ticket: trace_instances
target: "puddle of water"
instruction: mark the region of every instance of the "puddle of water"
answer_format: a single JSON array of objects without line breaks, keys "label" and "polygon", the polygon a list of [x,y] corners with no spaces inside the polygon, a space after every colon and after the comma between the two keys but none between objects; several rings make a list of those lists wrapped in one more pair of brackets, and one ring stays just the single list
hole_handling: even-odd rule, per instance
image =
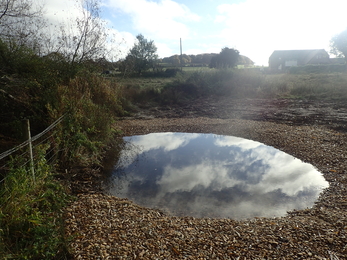
[{"label": "puddle of water", "polygon": [[173,215],[182,216],[225,218],[242,219],[256,217],[267,217],[284,216],[287,211],[312,207],[319,194],[324,188],[328,187],[328,183],[324,178],[312,165],[305,163],[281,151],[258,142],[231,136],[222,136],[211,134],[168,133],[155,133],[147,135],[124,137],[125,145],[108,181],[108,193],[119,197],[128,198],[138,204],[143,206],[161,209]]}]

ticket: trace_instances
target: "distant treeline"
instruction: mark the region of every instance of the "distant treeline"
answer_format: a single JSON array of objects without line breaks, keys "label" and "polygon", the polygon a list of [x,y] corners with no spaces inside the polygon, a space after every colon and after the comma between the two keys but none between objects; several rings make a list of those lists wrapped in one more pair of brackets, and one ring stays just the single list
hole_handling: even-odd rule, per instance
[{"label": "distant treeline", "polygon": [[[160,63],[169,64],[173,66],[180,66],[181,64],[181,59],[182,61],[182,65],[185,66],[209,66],[213,57],[215,57],[219,54],[215,53],[204,53],[206,54],[191,55],[183,54],[182,57],[179,55],[175,55],[168,57],[162,58]],[[239,59],[236,65],[253,66],[254,62],[249,58],[245,56],[241,55],[239,55]]]}]

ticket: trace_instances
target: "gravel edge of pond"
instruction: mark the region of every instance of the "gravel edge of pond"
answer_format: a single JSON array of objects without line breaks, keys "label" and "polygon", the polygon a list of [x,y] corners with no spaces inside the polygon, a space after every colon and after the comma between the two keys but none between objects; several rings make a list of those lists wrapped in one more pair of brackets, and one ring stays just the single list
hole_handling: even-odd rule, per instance
[{"label": "gravel edge of pond", "polygon": [[67,208],[65,214],[66,234],[74,237],[70,245],[74,259],[347,259],[347,189],[346,161],[347,134],[330,129],[324,126],[294,126],[267,122],[236,119],[217,119],[201,117],[197,118],[162,118],[143,120],[122,120],[117,122],[117,128],[121,129],[125,135],[134,135],[158,132],[183,132],[210,133],[237,136],[261,142],[281,150],[315,166],[324,176],[331,186],[323,191],[313,208],[289,212],[287,216],[279,218],[258,218],[241,221],[226,219],[216,219],[169,216],[159,210],[141,207],[128,200],[100,193],[86,193],[78,195],[78,199]]}]

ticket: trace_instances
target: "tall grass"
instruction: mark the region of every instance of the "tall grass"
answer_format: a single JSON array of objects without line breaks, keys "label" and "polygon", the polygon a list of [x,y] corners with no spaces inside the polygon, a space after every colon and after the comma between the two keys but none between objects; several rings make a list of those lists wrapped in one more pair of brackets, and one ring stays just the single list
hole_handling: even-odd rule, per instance
[{"label": "tall grass", "polygon": [[233,86],[232,81],[235,73],[231,70],[214,70],[208,69],[210,70],[197,70],[178,74],[173,81],[167,84],[163,87],[162,92],[161,100],[166,103],[175,103],[189,99],[205,96],[214,95],[223,95],[230,94],[233,90]]},{"label": "tall grass", "polygon": [[136,103],[143,103],[158,102],[160,99],[160,97],[163,87],[174,79],[172,77],[152,76],[154,77],[142,77],[120,78],[113,78],[112,80],[116,81],[120,87],[121,99],[123,107],[126,111],[130,111],[130,112],[134,109],[133,104]]},{"label": "tall grass", "polygon": [[[126,102],[123,94],[120,85],[97,74],[95,68],[91,68],[88,64],[79,64],[73,67],[59,53],[41,57],[25,46],[13,51],[5,43],[0,40],[0,109],[1,113],[0,128],[0,135],[13,139],[19,143],[22,133],[22,121],[25,117],[30,120],[33,136],[42,131],[53,121],[64,115],[64,120],[54,129],[58,133],[54,137],[54,147],[60,152],[56,155],[58,160],[56,170],[69,168],[75,166],[90,166],[100,163],[106,145],[112,138],[115,132],[113,125],[117,116],[121,116],[126,114],[123,108]],[[15,158],[10,169],[6,171],[5,182],[0,183],[0,259],[53,259],[66,256],[64,252],[66,247],[64,239],[61,212],[63,205],[68,199],[64,189],[53,179],[52,170],[46,163],[43,156],[37,162],[35,183],[31,178],[31,174],[25,166],[16,167],[22,165],[21,158]]]},{"label": "tall grass", "polygon": [[222,70],[196,71],[189,73],[184,73],[174,79],[172,82],[165,85],[162,90],[161,100],[174,103],[198,97],[215,95],[216,96],[228,96],[236,98],[294,98],[317,99],[330,99],[341,100],[347,98],[347,74],[343,73],[285,74],[272,74],[268,75],[255,70],[239,70]]},{"label": "tall grass", "polygon": [[318,74],[300,75],[299,77],[291,76],[292,87],[290,90],[290,95],[301,98],[316,99],[324,99],[343,100],[347,98],[347,73],[332,73],[330,74]]},{"label": "tall grass", "polygon": [[[66,239],[64,235],[64,225],[62,215],[62,209],[69,198],[64,188],[54,178],[52,173],[53,169],[47,164],[44,157],[45,150],[43,147],[35,164],[35,182],[32,178],[30,170],[26,166],[16,167],[24,164],[21,157],[14,159],[4,182],[0,187],[0,259],[65,259],[68,254]],[[84,71],[77,75],[66,84],[60,84],[56,89],[56,101],[45,105],[51,118],[55,119],[64,114],[64,119],[55,129],[57,133],[54,143],[59,149],[57,169],[78,166],[84,166],[99,165],[105,150],[105,147],[115,134],[114,125],[116,117],[124,115],[121,88],[116,83],[88,71]]]},{"label": "tall grass", "polygon": [[116,116],[121,116],[125,114],[121,98],[121,91],[119,86],[110,80],[101,77],[95,74],[86,72],[82,75],[78,76],[70,81],[69,85],[63,85],[58,87],[59,107],[50,110],[53,118],[65,113],[65,119],[62,125],[60,143],[63,151],[60,158],[60,162],[66,166],[64,167],[75,165],[91,165],[99,163],[102,155],[103,148],[110,140],[115,132],[113,127]]},{"label": "tall grass", "polygon": [[69,199],[67,194],[61,184],[54,180],[51,167],[46,162],[44,155],[45,150],[42,146],[37,152],[35,164],[35,181],[32,177],[29,167],[16,165],[23,165],[23,158],[19,157],[12,160],[12,164],[4,182],[0,185],[0,259],[64,259],[68,254],[63,227],[62,209]]}]

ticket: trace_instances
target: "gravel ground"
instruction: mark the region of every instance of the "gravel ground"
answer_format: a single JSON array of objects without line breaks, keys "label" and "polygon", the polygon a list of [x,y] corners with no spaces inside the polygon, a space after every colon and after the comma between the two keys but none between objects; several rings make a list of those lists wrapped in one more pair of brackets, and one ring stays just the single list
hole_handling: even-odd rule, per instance
[{"label": "gravel ground", "polygon": [[[142,109],[134,119],[119,120],[117,126],[126,136],[156,132],[185,132],[210,133],[236,136],[258,141],[277,148],[315,166],[324,176],[330,185],[322,194],[314,206],[310,209],[288,212],[287,216],[278,218],[260,218],[238,221],[227,219],[217,219],[170,216],[158,210],[141,207],[126,199],[122,199],[104,194],[98,189],[93,189],[93,183],[86,178],[82,184],[90,188],[78,192],[78,199],[66,209],[66,233],[73,236],[70,247],[74,259],[335,259],[347,259],[347,176],[346,172],[347,156],[347,134],[344,130],[344,115],[338,114],[343,120],[335,120],[332,114],[344,110],[338,107],[326,110],[329,115],[323,114],[321,118],[317,117],[317,113],[313,113],[313,119],[302,120],[300,124],[294,120],[300,116],[291,115],[290,108],[287,120],[275,120],[276,115],[259,118],[264,107],[253,110],[245,107],[244,114],[239,106],[238,113],[226,114],[226,107],[222,107],[225,116],[218,118],[218,104],[213,104],[215,112],[212,116],[192,108],[175,117],[176,109],[154,108],[151,114]],[[278,111],[273,106],[266,111]],[[282,105],[281,112],[287,111]],[[330,116],[329,122],[323,121]],[[230,112],[235,111],[229,106]],[[83,186],[80,181],[77,186]]]}]

